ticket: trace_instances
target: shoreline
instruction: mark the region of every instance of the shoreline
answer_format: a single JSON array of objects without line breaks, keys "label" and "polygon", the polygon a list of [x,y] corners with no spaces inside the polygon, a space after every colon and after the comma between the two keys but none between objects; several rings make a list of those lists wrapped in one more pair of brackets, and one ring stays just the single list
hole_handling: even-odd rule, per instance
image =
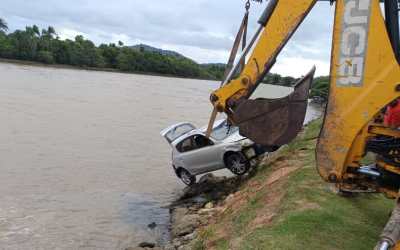
[{"label": "shoreline", "polygon": [[[144,241],[134,247],[129,247],[124,250],[146,250],[150,249],[157,250],[189,250],[193,249],[191,244],[198,236],[198,230],[203,227],[207,226],[210,221],[217,212],[221,212],[221,206],[227,199],[231,199],[233,194],[239,191],[242,186],[256,174],[258,168],[254,167],[244,176],[223,177],[216,176],[211,173],[202,176],[198,182],[192,186],[185,188],[180,196],[175,199],[169,206],[170,214],[170,220],[168,233],[170,239],[166,242],[158,243],[161,242],[157,239],[153,242]],[[153,222],[147,226],[152,230],[158,226]]]},{"label": "shoreline", "polygon": [[[58,69],[63,69],[78,70],[87,71],[102,72],[115,73],[133,75],[152,76],[169,78],[184,79],[192,79],[196,80],[209,81],[219,82],[222,80],[216,79],[199,78],[191,77],[187,77],[165,74],[160,74],[148,72],[129,72],[111,68],[101,68],[93,67],[79,66],[75,66],[64,64],[47,64],[34,61],[23,60],[0,58],[0,63],[7,63],[17,65],[22,65],[36,67],[40,67]],[[323,106],[327,105],[327,101],[322,101],[311,98],[308,100],[312,100],[312,104],[313,103]],[[268,84],[274,86],[286,87],[287,86]]]},{"label": "shoreline", "polygon": [[40,67],[58,69],[66,69],[77,70],[88,71],[101,72],[116,73],[134,75],[153,76],[170,78],[185,79],[190,79],[208,81],[220,81],[220,80],[201,78],[186,77],[166,74],[160,74],[148,72],[135,72],[121,71],[117,69],[109,68],[102,68],[82,66],[76,66],[64,64],[47,64],[34,61],[22,60],[12,59],[0,58],[0,63],[5,63],[25,66]]}]

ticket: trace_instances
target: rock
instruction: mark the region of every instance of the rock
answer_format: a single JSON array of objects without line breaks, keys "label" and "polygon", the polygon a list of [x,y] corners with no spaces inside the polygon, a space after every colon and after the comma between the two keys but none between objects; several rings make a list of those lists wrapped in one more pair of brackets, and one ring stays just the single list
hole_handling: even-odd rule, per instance
[{"label": "rock", "polygon": [[200,225],[207,225],[209,221],[210,216],[206,216],[208,217],[201,217],[200,222],[199,220]]},{"label": "rock", "polygon": [[212,174],[208,174],[201,177],[198,183],[184,189],[184,193],[181,198],[182,199],[187,199],[198,196],[202,194],[213,192],[222,188],[223,189],[228,184],[227,181],[227,177],[219,177],[215,176]]},{"label": "rock", "polygon": [[174,239],[172,243],[175,248],[177,248],[181,246],[182,244],[182,242],[178,239]]},{"label": "rock", "polygon": [[210,182],[214,182],[214,181],[216,177],[214,174],[210,173],[205,175],[204,175],[199,179],[198,183]]},{"label": "rock", "polygon": [[214,206],[212,202],[208,202],[205,206],[204,208],[207,209],[212,209]]},{"label": "rock", "polygon": [[195,232],[192,233],[187,235],[183,237],[183,240],[187,242],[190,241],[194,240],[197,236],[197,233]]},{"label": "rock", "polygon": [[203,176],[199,179],[198,183],[209,183],[207,184],[214,183],[222,182],[228,179],[227,178],[226,176],[216,176],[211,173]]},{"label": "rock", "polygon": [[143,248],[139,247],[127,247],[129,248],[125,248],[125,250],[143,250]]},{"label": "rock", "polygon": [[171,213],[171,219],[172,225],[179,223],[182,219],[188,212],[189,211],[188,208],[184,207],[177,207],[173,209]]},{"label": "rock", "polygon": [[179,237],[184,236],[191,233],[199,226],[200,222],[200,216],[196,214],[189,214],[191,215],[186,215],[184,216],[173,225],[172,232],[173,237]]},{"label": "rock", "polygon": [[147,242],[143,242],[138,245],[138,246],[142,248],[153,248],[157,245],[155,243]]},{"label": "rock", "polygon": [[228,196],[225,200],[225,202],[229,202],[229,201],[234,199],[235,198],[235,194],[232,194],[228,195]]},{"label": "rock", "polygon": [[203,215],[209,215],[217,211],[218,210],[214,208],[208,209],[204,208],[206,209],[202,209],[198,211],[198,214]]},{"label": "rock", "polygon": [[153,229],[157,227],[157,226],[156,222],[151,222],[153,223],[148,224],[148,228]]},{"label": "rock", "polygon": [[172,244],[168,244],[164,246],[164,250],[176,250],[175,246]]},{"label": "rock", "polygon": [[179,247],[178,250],[191,250],[193,249],[189,246],[183,245]]},{"label": "rock", "polygon": [[195,204],[202,206],[208,202],[208,199],[203,195],[200,195],[193,197],[190,201]]}]

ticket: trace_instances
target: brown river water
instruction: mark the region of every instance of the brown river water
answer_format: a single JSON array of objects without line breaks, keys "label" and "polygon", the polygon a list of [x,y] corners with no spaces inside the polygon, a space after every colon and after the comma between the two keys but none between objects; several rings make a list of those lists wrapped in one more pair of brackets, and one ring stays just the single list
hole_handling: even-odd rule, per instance
[{"label": "brown river water", "polygon": [[[209,92],[217,87],[217,82],[162,77],[29,66],[0,63],[0,249],[123,249],[128,246],[133,246],[142,241],[157,238],[167,238],[169,216],[167,206],[184,187],[175,176],[170,165],[170,147],[159,134],[160,130],[176,122],[189,121],[200,127],[207,123],[210,111]],[[271,86],[270,92],[272,96],[283,96],[289,90]],[[320,112],[311,106],[307,120],[315,117]],[[156,222],[159,226],[154,230],[147,229],[147,224]]]}]

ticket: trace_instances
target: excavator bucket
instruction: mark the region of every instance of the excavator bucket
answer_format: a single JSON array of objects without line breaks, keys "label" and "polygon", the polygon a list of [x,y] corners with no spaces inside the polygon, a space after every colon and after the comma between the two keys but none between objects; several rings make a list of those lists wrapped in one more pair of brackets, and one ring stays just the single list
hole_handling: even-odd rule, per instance
[{"label": "excavator bucket", "polygon": [[258,98],[253,100],[249,99],[240,101],[238,105],[233,109],[230,117],[238,127],[241,135],[249,138],[259,144],[270,147],[282,146],[293,140],[301,130],[303,125],[307,109],[309,92],[315,71],[315,66],[307,75],[302,78],[295,84],[293,93],[283,98],[277,99]]}]

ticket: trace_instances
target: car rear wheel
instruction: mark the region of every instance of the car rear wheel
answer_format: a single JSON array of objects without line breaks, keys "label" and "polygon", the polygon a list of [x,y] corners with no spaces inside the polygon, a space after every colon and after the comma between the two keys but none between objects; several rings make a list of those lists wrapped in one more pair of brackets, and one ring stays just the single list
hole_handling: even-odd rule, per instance
[{"label": "car rear wheel", "polygon": [[236,175],[244,175],[249,169],[250,165],[249,163],[242,154],[237,153],[233,153],[229,155],[228,155],[225,160],[226,166],[230,171]]},{"label": "car rear wheel", "polygon": [[182,181],[185,185],[189,186],[193,185],[196,181],[196,177],[191,174],[186,170],[185,169],[181,169],[179,172],[179,176]]}]

